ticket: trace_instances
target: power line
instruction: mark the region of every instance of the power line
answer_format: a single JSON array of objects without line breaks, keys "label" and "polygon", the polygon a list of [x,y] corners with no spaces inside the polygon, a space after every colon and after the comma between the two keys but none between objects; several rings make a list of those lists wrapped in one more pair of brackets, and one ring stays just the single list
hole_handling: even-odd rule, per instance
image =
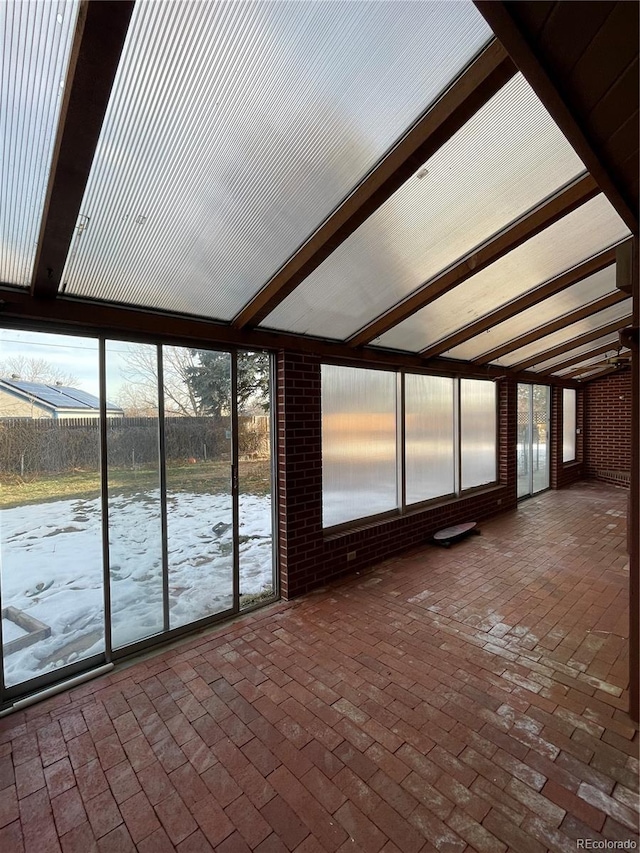
[{"label": "power line", "polygon": [[[0,346],[5,343],[18,344],[27,347],[34,347],[55,348],[83,350],[98,353],[98,346],[96,341],[96,347],[91,347],[74,344],[41,343],[15,339],[10,339],[0,336]],[[128,354],[131,350],[115,350],[109,347],[107,352],[117,354]],[[138,346],[137,342],[135,345]],[[156,346],[152,344],[151,346]]]}]

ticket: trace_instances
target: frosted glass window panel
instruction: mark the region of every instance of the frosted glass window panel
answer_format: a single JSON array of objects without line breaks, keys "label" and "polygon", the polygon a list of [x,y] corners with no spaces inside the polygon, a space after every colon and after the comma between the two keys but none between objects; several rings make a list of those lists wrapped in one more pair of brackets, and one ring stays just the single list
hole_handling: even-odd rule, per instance
[{"label": "frosted glass window panel", "polygon": [[406,503],[410,504],[453,493],[455,489],[454,478],[454,417],[453,380],[449,378],[412,374],[405,374],[405,441]]},{"label": "frosted glass window panel", "polygon": [[461,476],[461,489],[466,489],[494,482],[496,478],[496,436],[497,426],[496,403],[496,387],[493,382],[484,380],[460,379]]},{"label": "frosted glass window panel", "polygon": [[0,281],[24,287],[30,286],[63,95],[70,49],[72,44],[79,4],[73,0],[56,2],[0,2],[0,162]]},{"label": "frosted glass window panel", "polygon": [[[619,343],[618,333],[614,332],[597,339],[591,342],[577,347],[561,355],[535,365],[529,369],[535,372],[545,372],[552,371],[554,366],[560,364],[584,353],[586,358],[593,350],[603,346],[611,346],[612,353],[617,350]],[[568,370],[578,366],[577,362]]]},{"label": "frosted glass window panel", "polygon": [[444,354],[448,357],[465,360],[472,360],[508,341],[512,340],[594,301],[616,291],[615,276],[615,266],[612,265],[534,306],[519,313],[514,317],[497,324],[481,334],[449,350]]},{"label": "frosted glass window panel", "polygon": [[396,448],[396,373],[338,366],[322,365],[322,444],[323,466],[323,525],[327,527],[395,509],[398,505]]},{"label": "frosted glass window panel", "polygon": [[512,365],[563,344],[582,335],[592,332],[626,316],[631,315],[632,309],[632,299],[628,298],[618,303],[542,338],[524,347],[520,348],[497,359],[494,363],[506,366]]},{"label": "frosted glass window panel", "polygon": [[569,462],[575,460],[576,456],[576,391],[573,389],[563,389],[563,462]]},{"label": "frosted glass window panel", "polygon": [[358,2],[143,2],[137,2],[81,209],[90,222],[71,250],[63,278],[70,294],[230,320],[356,186],[376,162],[492,37],[488,27],[472,3]]},{"label": "frosted glass window panel", "polygon": [[604,195],[599,195],[488,267],[473,276],[390,330],[375,341],[382,346],[411,351],[420,351],[543,283],[620,241],[630,233]]},{"label": "frosted glass window panel", "polygon": [[345,338],[484,241],[585,170],[583,165],[524,79],[518,74],[427,162],[425,166],[414,175],[265,320],[263,325],[295,332]]}]

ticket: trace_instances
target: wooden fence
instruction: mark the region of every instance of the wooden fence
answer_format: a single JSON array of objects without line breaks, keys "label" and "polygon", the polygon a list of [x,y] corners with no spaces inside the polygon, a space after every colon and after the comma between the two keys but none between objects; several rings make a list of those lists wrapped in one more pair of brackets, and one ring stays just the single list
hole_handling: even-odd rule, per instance
[{"label": "wooden fence", "polygon": [[[100,470],[100,420],[91,418],[47,419],[8,418],[0,420],[0,474],[32,475],[58,473],[74,470]],[[168,462],[229,459],[231,427],[230,417],[210,417],[190,418],[170,417],[165,419],[165,454]],[[157,418],[126,417],[107,419],[107,452],[109,464],[115,467],[133,467],[157,463],[158,455],[159,423]],[[239,453],[242,458],[265,458],[270,452],[269,416],[239,416]]]}]

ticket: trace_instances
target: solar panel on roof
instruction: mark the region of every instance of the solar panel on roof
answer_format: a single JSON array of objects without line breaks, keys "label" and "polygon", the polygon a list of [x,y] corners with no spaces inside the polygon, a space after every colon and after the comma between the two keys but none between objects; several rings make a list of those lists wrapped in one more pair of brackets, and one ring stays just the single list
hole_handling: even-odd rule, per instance
[{"label": "solar panel on roof", "polygon": [[[97,398],[85,392],[74,389],[48,385],[20,380],[13,380],[3,379],[4,383],[37,399],[58,408],[94,409],[99,407],[99,402]],[[79,397],[71,396],[68,392],[80,395]]]},{"label": "solar panel on roof", "polygon": [[[91,394],[80,389],[62,386],[58,389],[67,395],[74,401],[76,401],[91,408],[98,409],[100,404],[99,398]],[[117,409],[120,408],[116,406],[107,402],[107,409]]]}]

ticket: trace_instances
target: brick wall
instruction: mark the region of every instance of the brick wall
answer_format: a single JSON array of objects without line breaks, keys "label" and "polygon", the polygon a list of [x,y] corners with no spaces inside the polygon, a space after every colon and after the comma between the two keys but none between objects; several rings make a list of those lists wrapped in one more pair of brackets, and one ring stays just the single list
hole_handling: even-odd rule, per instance
[{"label": "brick wall", "polygon": [[585,448],[586,476],[622,485],[629,485],[631,462],[631,370],[626,370],[622,372],[610,374],[587,384],[584,393],[586,398],[585,411]]},{"label": "brick wall", "polygon": [[498,426],[499,448],[498,461],[499,481],[507,490],[507,504],[514,505],[517,501],[517,457],[516,453],[517,435],[517,383],[512,379],[508,378],[499,382],[499,417]]},{"label": "brick wall", "polygon": [[[278,357],[278,377],[279,383],[277,420],[279,435],[279,517],[281,592],[284,598],[293,598],[340,576],[360,569],[426,541],[438,529],[464,521],[482,519],[516,505],[515,451],[516,438],[515,384],[509,380],[499,383],[499,485],[463,498],[375,523],[356,525],[351,531],[324,536],[322,525],[321,389],[320,360],[316,356],[281,352]],[[355,557],[349,561],[346,555],[355,553]]]}]

